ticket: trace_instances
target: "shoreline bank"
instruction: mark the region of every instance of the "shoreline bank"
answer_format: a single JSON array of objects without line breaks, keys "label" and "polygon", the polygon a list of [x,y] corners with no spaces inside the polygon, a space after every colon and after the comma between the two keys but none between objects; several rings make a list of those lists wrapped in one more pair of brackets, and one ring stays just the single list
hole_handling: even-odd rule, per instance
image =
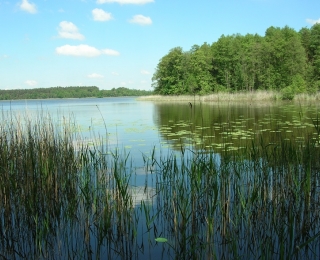
[{"label": "shoreline bank", "polygon": [[[159,95],[141,96],[136,99],[142,101],[147,101],[170,102],[195,102],[193,101],[200,102],[245,102],[243,101],[252,102],[262,102],[269,101],[267,102],[287,101],[281,99],[281,93],[273,91],[256,91],[252,92],[247,92],[229,93],[221,92],[213,94],[205,95],[202,96],[198,95],[179,95],[169,96]],[[286,100],[293,102],[313,102],[320,101],[320,92],[315,94],[298,94],[291,100]]]}]

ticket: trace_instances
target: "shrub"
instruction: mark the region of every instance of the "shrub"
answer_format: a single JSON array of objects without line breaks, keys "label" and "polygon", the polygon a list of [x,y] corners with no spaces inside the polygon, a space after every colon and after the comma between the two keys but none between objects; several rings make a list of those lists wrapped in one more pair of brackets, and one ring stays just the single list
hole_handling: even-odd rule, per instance
[{"label": "shrub", "polygon": [[292,84],[286,87],[281,90],[283,100],[293,100],[294,96],[297,94],[305,93],[307,90],[306,83],[302,76],[300,75],[295,75],[292,80]]}]

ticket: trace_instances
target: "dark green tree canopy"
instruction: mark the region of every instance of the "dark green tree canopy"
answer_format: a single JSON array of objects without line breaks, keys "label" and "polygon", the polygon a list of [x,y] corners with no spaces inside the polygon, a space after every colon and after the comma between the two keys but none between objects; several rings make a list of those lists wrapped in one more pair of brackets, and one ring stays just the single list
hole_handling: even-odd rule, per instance
[{"label": "dark green tree canopy", "polygon": [[264,36],[250,34],[244,35],[237,34],[227,36],[223,35],[215,42],[211,44],[193,45],[189,51],[183,51],[181,47],[172,48],[159,62],[153,77],[153,85],[155,93],[166,95],[193,94],[204,94],[219,91],[236,91],[269,90],[281,90],[289,87],[296,86],[298,82],[304,86],[299,90],[312,91],[320,90],[320,24],[316,24],[310,28],[303,28],[298,32],[287,26],[281,28],[272,26],[267,29]]}]

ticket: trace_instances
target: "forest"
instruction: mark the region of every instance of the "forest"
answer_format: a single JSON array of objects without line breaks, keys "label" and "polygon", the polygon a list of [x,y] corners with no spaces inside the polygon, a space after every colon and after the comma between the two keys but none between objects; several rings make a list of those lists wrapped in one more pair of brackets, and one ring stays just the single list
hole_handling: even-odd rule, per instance
[{"label": "forest", "polygon": [[110,90],[99,90],[99,88],[95,86],[71,86],[69,87],[60,87],[44,88],[24,89],[4,90],[0,90],[0,100],[30,99],[36,99],[59,98],[76,98],[99,97],[99,98],[106,97],[129,96],[136,96],[151,95],[152,91],[139,90],[133,89],[123,88],[125,87],[114,88]]},{"label": "forest", "polygon": [[185,51],[180,47],[175,47],[160,59],[152,79],[152,85],[156,94],[169,95],[192,94],[205,94],[223,91],[232,92],[243,91],[266,90],[280,91],[285,99],[290,99],[297,93],[316,93],[320,87],[320,24],[316,24],[309,28],[303,28],[297,31],[287,26],[283,28],[270,26],[266,31],[264,36],[250,34],[242,35],[238,34],[227,36],[223,35],[215,42],[211,44],[193,45],[189,51]]}]

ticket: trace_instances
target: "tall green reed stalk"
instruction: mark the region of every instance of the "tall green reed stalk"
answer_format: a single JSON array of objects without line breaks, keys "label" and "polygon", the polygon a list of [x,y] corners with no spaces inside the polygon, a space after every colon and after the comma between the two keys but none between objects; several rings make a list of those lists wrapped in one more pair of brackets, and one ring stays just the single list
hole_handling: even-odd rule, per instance
[{"label": "tall green reed stalk", "polygon": [[[75,122],[62,120],[60,126],[43,113],[35,117],[18,115],[11,112],[2,112],[0,127],[0,256],[4,258],[51,259],[112,259],[150,259],[160,252],[164,259],[316,259],[320,253],[318,246],[320,233],[319,210],[319,140],[306,136],[303,143],[285,139],[279,134],[272,139],[272,143],[266,142],[262,135],[258,135],[242,151],[224,149],[217,151],[181,146],[180,152],[173,151],[167,154],[153,150],[150,158],[144,156],[146,174],[153,179],[155,194],[153,202],[143,200],[138,205],[134,205],[132,177],[135,173],[135,168],[128,153],[105,149],[105,137],[95,138],[91,146],[79,134],[73,131],[76,127]],[[160,244],[155,239],[161,236],[168,239],[159,252]],[[221,119],[221,128],[226,126]],[[147,179],[144,189],[148,189]]]}]

